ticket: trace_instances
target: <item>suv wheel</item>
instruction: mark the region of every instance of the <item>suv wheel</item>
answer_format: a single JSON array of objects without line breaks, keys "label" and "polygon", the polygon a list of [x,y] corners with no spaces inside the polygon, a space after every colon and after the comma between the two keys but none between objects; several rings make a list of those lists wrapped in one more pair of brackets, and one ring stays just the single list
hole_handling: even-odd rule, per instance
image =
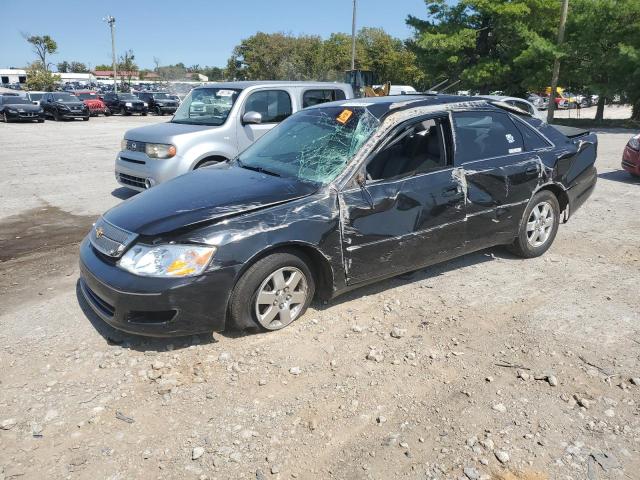
[{"label": "suv wheel", "polygon": [[258,327],[263,330],[272,331],[284,328],[303,315],[311,302],[315,293],[315,284],[313,276],[308,266],[308,260],[303,256],[293,252],[281,251],[267,256],[259,260],[248,269],[237,282],[230,300],[229,315],[233,326],[240,328]]},{"label": "suv wheel", "polygon": [[510,246],[510,250],[515,254],[524,258],[532,258],[537,257],[545,253],[550,247],[554,240],[558,230],[560,215],[560,210],[558,201],[555,195],[546,189],[534,195],[526,209],[523,216],[518,234],[514,242]]},{"label": "suv wheel", "polygon": [[158,106],[157,106],[155,110],[156,115],[161,116],[163,115],[162,109]]}]

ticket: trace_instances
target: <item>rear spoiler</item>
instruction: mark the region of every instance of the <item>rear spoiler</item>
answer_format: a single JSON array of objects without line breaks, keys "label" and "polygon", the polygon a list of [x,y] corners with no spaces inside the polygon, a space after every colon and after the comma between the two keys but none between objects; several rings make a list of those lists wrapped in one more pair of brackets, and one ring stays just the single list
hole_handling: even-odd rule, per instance
[{"label": "rear spoiler", "polygon": [[554,124],[549,126],[551,126],[557,130],[565,136],[572,139],[586,135],[590,134],[590,131],[579,128],[561,125]]},{"label": "rear spoiler", "polygon": [[519,115],[525,115],[529,117],[533,117],[533,115],[529,112],[514,106],[502,101],[490,101],[489,99],[488,103],[501,109],[506,110]]}]

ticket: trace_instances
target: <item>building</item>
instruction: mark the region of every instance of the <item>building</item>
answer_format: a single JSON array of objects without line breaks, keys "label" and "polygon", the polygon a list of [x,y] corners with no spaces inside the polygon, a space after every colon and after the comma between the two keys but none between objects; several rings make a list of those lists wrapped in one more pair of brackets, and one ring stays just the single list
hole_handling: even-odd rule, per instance
[{"label": "building", "polygon": [[[139,71],[117,71],[116,73],[119,80],[128,80],[129,78],[132,80],[139,80]],[[113,79],[113,70],[97,70],[92,72],[96,79],[102,80]]]},{"label": "building", "polygon": [[26,83],[27,75],[26,70],[10,68],[11,69],[0,69],[0,84],[15,84],[17,83],[22,84]]},{"label": "building", "polygon": [[60,81],[65,83],[68,82],[75,82],[83,84],[90,84],[95,82],[96,78],[93,74],[89,73],[61,73],[59,72],[55,74],[60,76]]}]

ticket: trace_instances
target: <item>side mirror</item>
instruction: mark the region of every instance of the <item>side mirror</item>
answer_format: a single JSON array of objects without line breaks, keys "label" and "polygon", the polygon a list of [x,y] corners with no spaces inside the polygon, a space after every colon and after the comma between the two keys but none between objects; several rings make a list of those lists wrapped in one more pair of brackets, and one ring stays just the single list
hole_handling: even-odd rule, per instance
[{"label": "side mirror", "polygon": [[242,123],[245,124],[258,124],[262,123],[262,116],[260,113],[253,111],[249,111],[244,114],[242,118]]}]

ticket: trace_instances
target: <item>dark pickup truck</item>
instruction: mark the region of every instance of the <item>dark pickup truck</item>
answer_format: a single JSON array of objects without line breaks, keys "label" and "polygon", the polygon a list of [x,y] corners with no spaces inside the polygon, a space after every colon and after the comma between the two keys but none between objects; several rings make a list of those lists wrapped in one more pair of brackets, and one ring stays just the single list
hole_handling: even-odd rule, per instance
[{"label": "dark pickup truck", "polygon": [[108,93],[104,95],[103,100],[106,105],[112,113],[119,113],[123,115],[129,115],[136,113],[146,116],[148,112],[148,104],[134,95],[129,93]]},{"label": "dark pickup truck", "polygon": [[177,101],[169,97],[168,93],[160,92],[139,92],[137,94],[138,98],[148,104],[148,110],[153,112],[158,115],[171,114],[175,113],[179,105]]}]

